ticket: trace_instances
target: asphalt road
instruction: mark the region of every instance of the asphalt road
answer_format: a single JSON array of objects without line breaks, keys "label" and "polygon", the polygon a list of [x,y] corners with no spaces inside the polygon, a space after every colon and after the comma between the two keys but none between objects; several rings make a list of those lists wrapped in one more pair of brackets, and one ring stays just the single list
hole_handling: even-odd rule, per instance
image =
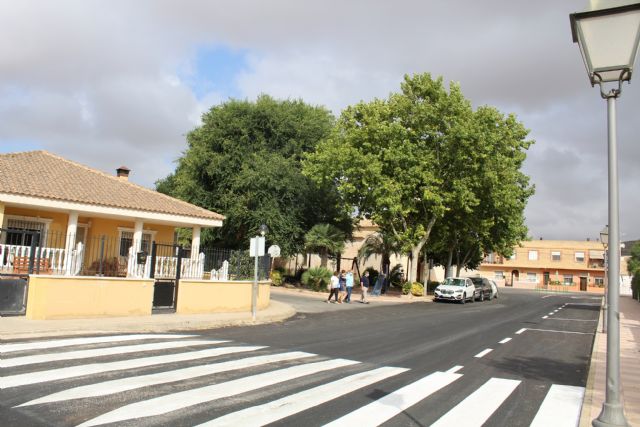
[{"label": "asphalt road", "polygon": [[[159,337],[112,343],[79,343],[71,347],[43,349],[19,349],[2,353],[1,417],[4,425],[32,425],[63,426],[85,424],[193,426],[213,420],[212,425],[299,425],[380,425],[391,426],[464,425],[491,426],[574,425],[582,390],[586,382],[590,352],[601,299],[585,295],[528,293],[504,290],[497,300],[462,305],[447,303],[373,304],[330,305],[307,297],[273,295],[296,306],[300,314],[287,321],[269,325],[201,331],[196,337],[163,338]],[[250,357],[281,357],[266,364],[221,369],[213,364],[233,363]],[[242,352],[202,356],[197,359],[160,361],[151,357],[177,358],[211,348]],[[157,348],[133,348],[125,355],[112,348],[157,343]],[[69,353],[75,351],[95,350],[70,360]],[[170,377],[162,379],[166,372],[189,368]],[[138,385],[123,385],[136,380]],[[562,407],[553,406],[561,400]]]}]

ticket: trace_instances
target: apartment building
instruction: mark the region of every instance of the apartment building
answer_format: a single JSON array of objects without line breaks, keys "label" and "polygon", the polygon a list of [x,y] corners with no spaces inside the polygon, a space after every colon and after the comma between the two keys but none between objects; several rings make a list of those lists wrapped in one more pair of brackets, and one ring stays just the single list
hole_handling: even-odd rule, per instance
[{"label": "apartment building", "polygon": [[524,241],[514,249],[514,254],[507,258],[494,254],[489,254],[479,268],[479,273],[486,277],[492,278],[500,285],[511,286],[521,288],[543,288],[551,286],[559,286],[568,291],[604,292],[605,267],[604,262],[604,247],[600,241],[538,240],[533,241]]}]

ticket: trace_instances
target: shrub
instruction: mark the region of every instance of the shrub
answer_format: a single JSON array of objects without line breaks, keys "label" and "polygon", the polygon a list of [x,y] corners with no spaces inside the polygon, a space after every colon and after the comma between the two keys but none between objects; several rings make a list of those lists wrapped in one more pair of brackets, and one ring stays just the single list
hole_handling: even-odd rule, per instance
[{"label": "shrub", "polygon": [[632,282],[631,286],[632,288],[632,298],[637,300],[640,301],[640,273],[633,275]]},{"label": "shrub", "polygon": [[410,291],[413,296],[423,296],[424,294],[424,285],[418,282],[415,282],[411,284]]},{"label": "shrub", "polygon": [[283,276],[281,272],[279,271],[273,270],[275,271],[272,271],[270,276],[272,284],[275,286],[281,286],[283,283]]},{"label": "shrub", "polygon": [[402,293],[403,295],[407,295],[410,293],[411,289],[411,283],[409,282],[405,282],[402,286]]},{"label": "shrub", "polygon": [[332,275],[332,272],[326,268],[322,267],[318,267],[316,268],[312,268],[302,274],[301,281],[306,287],[315,291],[326,291]]}]

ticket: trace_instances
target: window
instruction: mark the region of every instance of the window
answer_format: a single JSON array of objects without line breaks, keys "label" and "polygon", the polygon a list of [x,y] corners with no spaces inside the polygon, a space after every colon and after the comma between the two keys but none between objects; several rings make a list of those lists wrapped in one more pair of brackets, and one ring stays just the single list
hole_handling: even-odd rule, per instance
[{"label": "window", "polygon": [[575,252],[575,261],[580,263],[584,262],[585,258],[585,253],[583,252]]},{"label": "window", "polygon": [[5,221],[4,228],[21,231],[8,231],[2,236],[2,243],[10,245],[31,246],[34,234],[21,232],[22,231],[36,232],[40,232],[41,236],[46,235],[51,220],[49,219],[34,218],[30,217],[13,217],[7,215]]},{"label": "window", "polygon": [[602,277],[595,277],[595,285],[601,287],[605,286],[604,285],[604,278]]},{"label": "window", "polygon": [[554,261],[560,261],[561,259],[561,255],[560,251],[552,251],[551,254],[551,260]]},{"label": "window", "polygon": [[494,276],[494,277],[496,280],[500,280],[504,279],[504,272],[502,271],[495,271]]},{"label": "window", "polygon": [[538,259],[538,251],[536,250],[530,250],[528,253],[528,259],[531,261],[537,261]]},{"label": "window", "polygon": [[563,284],[566,285],[573,285],[573,277],[574,276],[565,274],[564,276],[563,274]]},{"label": "window", "polygon": [[537,282],[537,274],[535,273],[527,273],[527,281],[530,282]]},{"label": "window", "polygon": [[[128,256],[129,249],[133,244],[133,231],[121,230],[120,233],[120,247],[119,254],[124,257]],[[141,250],[145,252],[150,253],[152,237],[152,233],[147,232],[143,232],[142,239]]]}]

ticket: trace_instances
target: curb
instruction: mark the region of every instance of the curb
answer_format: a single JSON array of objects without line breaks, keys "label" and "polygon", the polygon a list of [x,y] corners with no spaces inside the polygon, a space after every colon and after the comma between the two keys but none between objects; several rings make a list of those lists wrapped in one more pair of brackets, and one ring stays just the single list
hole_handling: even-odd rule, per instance
[{"label": "curb", "polygon": [[594,390],[596,373],[598,362],[595,357],[598,350],[599,342],[603,334],[601,333],[604,314],[604,304],[602,304],[600,310],[598,324],[594,336],[587,380],[583,402],[580,414],[579,427],[589,427],[592,425],[591,410],[593,406]]},{"label": "curb", "polygon": [[[2,340],[69,336],[97,334],[130,333],[153,333],[179,331],[192,331],[221,328],[235,326],[249,326],[280,322],[294,316],[297,312],[291,305],[272,300],[269,307],[265,310],[271,313],[258,313],[257,319],[253,321],[250,313],[245,312],[223,313],[183,316],[172,314],[157,314],[142,318],[136,318],[128,320],[114,321],[113,325],[107,326],[103,323],[110,321],[108,318],[75,319],[71,325],[63,325],[56,322],[64,322],[64,320],[50,320],[37,322],[48,322],[40,330],[36,330],[38,325],[29,324],[27,319],[20,319],[20,322],[25,322],[21,330],[1,331]],[[219,318],[209,318],[214,316]]]}]

